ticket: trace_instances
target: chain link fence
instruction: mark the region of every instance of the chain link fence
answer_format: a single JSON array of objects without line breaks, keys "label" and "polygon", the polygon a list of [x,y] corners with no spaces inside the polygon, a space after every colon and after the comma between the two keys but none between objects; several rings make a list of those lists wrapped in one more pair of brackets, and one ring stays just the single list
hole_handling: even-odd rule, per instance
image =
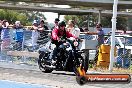
[{"label": "chain link fence", "polygon": [[[116,35],[115,38],[115,45],[117,49],[116,50],[116,54],[114,60],[114,64],[113,68],[114,67],[113,71],[123,73],[132,73],[132,36],[126,35]],[[103,71],[106,70],[104,71],[109,71],[108,68],[110,63],[110,51],[108,56],[108,52],[106,56],[106,54],[100,54],[102,55],[101,58],[102,56],[101,60],[106,59],[104,60],[109,59],[109,60],[106,61],[109,63],[102,65],[104,66],[97,66],[98,63],[99,58],[100,60],[99,52],[97,55],[97,51],[99,50],[95,49],[97,50],[92,50],[90,49],[88,50],[89,54],[89,70]],[[93,35],[82,35],[80,36],[82,39],[89,40],[93,40],[97,39],[97,36]],[[109,35],[105,35],[105,44],[107,45],[111,45],[111,36]],[[89,44],[91,44],[90,41]],[[96,60],[97,58],[98,60]]]},{"label": "chain link fence", "polygon": [[[47,30],[42,32],[38,32],[40,33],[38,38],[36,47],[37,48],[33,49],[32,42],[32,32],[31,30],[21,29],[16,29],[18,30],[13,29],[9,29],[10,31],[9,36],[10,34],[10,39],[3,41],[5,40],[1,40],[0,43],[1,48],[0,49],[0,63],[9,63],[20,64],[33,65],[37,65],[37,58],[34,56],[30,56],[30,55],[35,53],[37,55],[35,52],[36,51],[47,42],[48,42],[50,38],[49,39],[48,33],[49,33],[51,32]],[[8,55],[9,52],[13,52],[12,53]]]},{"label": "chain link fence", "polygon": [[130,36],[122,36],[124,37],[120,37],[116,38],[116,43],[115,41],[117,48],[118,46],[117,55],[115,58],[115,62],[114,67],[117,68],[121,68],[125,69],[129,71],[132,71],[132,37]]}]

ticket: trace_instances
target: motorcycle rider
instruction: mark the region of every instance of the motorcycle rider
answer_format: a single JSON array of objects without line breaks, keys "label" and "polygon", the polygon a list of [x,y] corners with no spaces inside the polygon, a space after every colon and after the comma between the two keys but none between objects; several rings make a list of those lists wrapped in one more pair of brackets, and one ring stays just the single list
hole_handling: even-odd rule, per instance
[{"label": "motorcycle rider", "polygon": [[53,62],[54,65],[55,61],[55,58],[57,54],[58,48],[62,43],[63,42],[62,39],[71,38],[69,37],[78,38],[70,33],[71,32],[66,31],[65,26],[66,28],[66,23],[64,21],[60,21],[62,22],[59,22],[58,28],[55,27],[52,32],[51,35],[51,39],[52,43],[56,45],[56,49],[55,47],[51,55],[51,56],[50,60],[51,58],[51,67]]}]

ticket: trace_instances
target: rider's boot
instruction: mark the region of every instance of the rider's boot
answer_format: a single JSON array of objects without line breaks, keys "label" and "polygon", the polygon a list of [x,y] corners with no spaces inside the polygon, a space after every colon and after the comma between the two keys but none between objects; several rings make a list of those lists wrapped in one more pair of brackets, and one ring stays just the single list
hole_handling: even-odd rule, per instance
[{"label": "rider's boot", "polygon": [[50,59],[49,62],[50,62],[50,66],[48,67],[55,68],[56,61],[55,58],[56,58],[54,54],[53,53],[52,51],[49,58]]}]

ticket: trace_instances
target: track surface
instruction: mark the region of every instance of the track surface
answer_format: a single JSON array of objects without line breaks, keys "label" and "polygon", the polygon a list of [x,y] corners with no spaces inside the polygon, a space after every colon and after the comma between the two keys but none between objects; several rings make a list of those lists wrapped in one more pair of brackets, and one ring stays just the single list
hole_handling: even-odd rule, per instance
[{"label": "track surface", "polygon": [[[75,77],[74,73],[70,72],[58,71],[54,71],[51,73],[42,73],[38,68],[34,66],[35,67],[20,65],[22,66],[18,65],[20,66],[15,66],[10,64],[9,66],[9,64],[5,66],[1,63],[0,68],[0,80],[7,80],[19,82],[26,83],[37,84],[51,86],[53,88],[132,88],[132,82],[128,84],[107,84],[103,83],[99,84],[92,83],[94,84],[88,83],[84,84],[86,85],[80,86],[78,83],[77,85],[76,79],[76,75]],[[96,71],[95,74],[97,74]]]}]

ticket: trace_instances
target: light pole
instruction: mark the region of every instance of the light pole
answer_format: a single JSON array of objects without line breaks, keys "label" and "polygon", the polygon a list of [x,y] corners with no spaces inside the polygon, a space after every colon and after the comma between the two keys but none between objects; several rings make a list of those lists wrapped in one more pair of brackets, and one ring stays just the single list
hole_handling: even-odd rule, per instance
[{"label": "light pole", "polygon": [[117,10],[118,0],[114,0],[113,8],[113,12],[112,23],[112,30],[111,41],[111,45],[110,56],[110,60],[109,71],[112,71],[113,69],[114,55],[115,41],[115,36],[116,24]]}]

